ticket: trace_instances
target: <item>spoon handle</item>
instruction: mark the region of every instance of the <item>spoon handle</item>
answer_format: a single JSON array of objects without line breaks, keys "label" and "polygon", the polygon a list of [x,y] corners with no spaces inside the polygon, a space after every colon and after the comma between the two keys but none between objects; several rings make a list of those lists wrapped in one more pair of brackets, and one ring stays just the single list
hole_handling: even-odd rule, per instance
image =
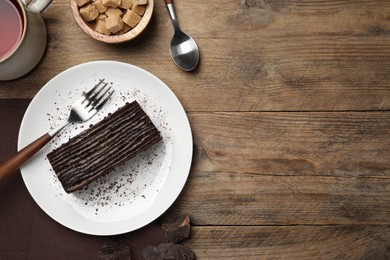
[{"label": "spoon handle", "polygon": [[177,19],[175,7],[173,3],[173,0],[164,0],[165,3],[169,14],[172,21],[173,26],[175,31],[180,31],[180,30]]}]

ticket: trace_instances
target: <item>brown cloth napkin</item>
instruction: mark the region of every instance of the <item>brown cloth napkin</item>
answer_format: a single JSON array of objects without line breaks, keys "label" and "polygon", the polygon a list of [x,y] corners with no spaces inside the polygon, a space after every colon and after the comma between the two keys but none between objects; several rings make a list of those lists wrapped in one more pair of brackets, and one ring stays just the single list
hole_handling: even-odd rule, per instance
[{"label": "brown cloth napkin", "polygon": [[[99,252],[103,243],[114,238],[120,238],[129,244],[132,254],[132,259],[142,259],[141,254],[142,249],[147,245],[157,245],[163,241],[160,225],[156,221],[136,231],[116,236],[96,236],[86,235],[69,229],[61,225],[52,219],[43,211],[39,207],[32,198],[25,186],[19,171],[0,184],[0,260],[17,259],[54,259],[58,260],[65,259],[98,259]],[[0,99],[0,162],[2,162],[13,154],[17,149],[17,139],[20,125],[25,111],[31,99]]]}]

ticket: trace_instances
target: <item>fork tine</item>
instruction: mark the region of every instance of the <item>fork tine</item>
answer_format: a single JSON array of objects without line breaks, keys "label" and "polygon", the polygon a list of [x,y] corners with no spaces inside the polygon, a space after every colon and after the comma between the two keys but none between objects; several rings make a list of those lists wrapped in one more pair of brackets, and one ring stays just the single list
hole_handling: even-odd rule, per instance
[{"label": "fork tine", "polygon": [[96,109],[96,108],[100,102],[109,91],[110,91],[111,87],[107,88],[102,94],[100,90],[98,94],[101,94],[98,96],[94,95],[97,96],[92,100],[90,100],[90,101],[86,107],[90,107],[89,111],[94,110],[92,109]]},{"label": "fork tine", "polygon": [[[106,98],[102,100],[99,104],[96,104],[95,108],[96,110],[100,110],[104,105],[111,97],[114,94],[115,90],[114,90],[110,92]],[[107,92],[103,93],[106,94],[106,93]]]},{"label": "fork tine", "polygon": [[104,79],[101,79],[98,84],[97,84],[90,90],[86,93],[85,93],[84,97],[85,95],[86,99],[90,99],[92,94],[104,81]]},{"label": "fork tine", "polygon": [[109,83],[105,83],[100,89],[91,96],[88,98],[87,98],[89,102],[88,102],[87,106],[88,106],[97,99],[97,97],[101,94],[108,84]]},{"label": "fork tine", "polygon": [[104,91],[100,96],[96,96],[94,100],[93,98],[92,105],[95,106],[103,99],[103,98],[111,89],[111,87],[110,87]]}]

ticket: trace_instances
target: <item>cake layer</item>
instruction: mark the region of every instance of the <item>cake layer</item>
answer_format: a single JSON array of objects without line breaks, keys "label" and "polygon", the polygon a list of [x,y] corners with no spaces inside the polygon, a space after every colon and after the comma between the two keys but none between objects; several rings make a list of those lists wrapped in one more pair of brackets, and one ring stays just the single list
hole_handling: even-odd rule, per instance
[{"label": "cake layer", "polygon": [[110,172],[115,168],[151,146],[162,139],[161,135],[148,116],[135,100],[131,103],[127,103],[115,112],[109,115],[102,120],[54,150],[47,155],[53,169],[66,192],[70,193],[82,188],[98,178]]}]

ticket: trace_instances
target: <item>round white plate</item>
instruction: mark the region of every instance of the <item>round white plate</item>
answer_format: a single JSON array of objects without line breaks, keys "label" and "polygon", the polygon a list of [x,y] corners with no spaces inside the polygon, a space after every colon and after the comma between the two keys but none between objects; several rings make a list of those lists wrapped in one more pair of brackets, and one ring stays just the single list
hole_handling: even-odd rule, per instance
[{"label": "round white plate", "polygon": [[[70,125],[21,168],[22,176],[26,186],[35,201],[48,215],[61,224],[73,230],[92,235],[111,235],[129,232],[144,226],[156,219],[169,208],[179,195],[186,182],[191,165],[193,148],[191,129],[185,111],[177,98],[167,85],[150,73],[133,65],[111,61],[96,61],[75,66],[61,73],[48,82],[34,97],[26,111],[19,131],[18,149],[22,148],[57,125],[66,120],[71,104],[82,96],[83,92],[93,87],[102,78],[117,91],[107,105],[89,121]],[[46,156],[52,150],[100,120],[109,113],[113,112],[126,103],[137,100],[161,133],[163,140],[131,160],[113,172],[89,185],[86,189],[69,194],[65,192],[52,169]]]}]

